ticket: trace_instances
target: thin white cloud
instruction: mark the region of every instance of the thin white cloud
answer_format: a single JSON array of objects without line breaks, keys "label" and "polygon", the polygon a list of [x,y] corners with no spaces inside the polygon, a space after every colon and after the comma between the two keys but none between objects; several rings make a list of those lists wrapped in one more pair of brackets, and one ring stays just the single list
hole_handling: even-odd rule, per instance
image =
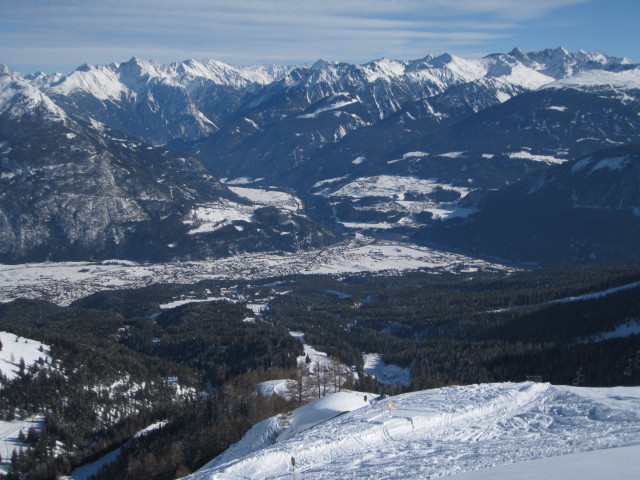
[{"label": "thin white cloud", "polygon": [[510,38],[524,22],[545,16],[557,8],[579,4],[588,0],[256,0],[103,0],[99,2],[84,0],[59,0],[52,2],[21,0],[4,5],[0,21],[0,60],[12,65],[41,64],[43,69],[50,69],[54,65],[66,65],[67,69],[84,62],[105,63],[126,58],[132,54],[164,62],[208,56],[232,63],[259,63],[273,61],[289,63],[312,60],[319,57],[359,62],[383,56],[414,58],[430,53],[462,50],[481,51],[494,40]]}]

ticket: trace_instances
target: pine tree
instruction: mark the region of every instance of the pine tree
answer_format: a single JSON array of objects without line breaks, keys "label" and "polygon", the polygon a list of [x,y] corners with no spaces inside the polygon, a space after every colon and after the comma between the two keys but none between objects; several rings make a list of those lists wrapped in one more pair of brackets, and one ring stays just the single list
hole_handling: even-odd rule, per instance
[{"label": "pine tree", "polygon": [[36,428],[30,427],[27,433],[26,440],[27,443],[31,445],[36,445],[38,441],[38,435],[35,429]]}]

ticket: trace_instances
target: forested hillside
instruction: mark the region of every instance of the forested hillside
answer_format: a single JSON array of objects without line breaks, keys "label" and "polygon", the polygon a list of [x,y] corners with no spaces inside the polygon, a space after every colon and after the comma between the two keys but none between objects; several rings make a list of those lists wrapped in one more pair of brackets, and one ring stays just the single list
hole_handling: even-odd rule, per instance
[{"label": "forested hillside", "polygon": [[[24,449],[13,457],[8,478],[53,478],[122,445],[119,460],[104,467],[97,479],[168,479],[194,471],[236,441],[257,421],[297,405],[295,395],[288,401],[276,395],[264,398],[255,387],[264,380],[296,378],[296,359],[303,354],[302,345],[289,331],[304,331],[305,342],[352,368],[358,379],[355,388],[371,392],[390,393],[449,385],[499,381],[521,381],[532,377],[553,383],[596,386],[635,385],[640,381],[640,265],[614,264],[505,273],[467,272],[435,275],[420,271],[398,275],[300,276],[245,282],[206,281],[193,285],[154,285],[142,289],[100,292],[63,308],[47,302],[20,300],[0,305],[0,330],[50,345],[50,359],[25,368],[16,380],[4,380],[0,411],[5,420],[43,415],[42,431],[29,434]],[[363,370],[365,352],[381,354],[385,362],[409,369],[411,378],[410,386],[380,384]],[[224,291],[233,291],[238,301],[203,301]],[[135,434],[157,421],[161,426],[132,440]],[[254,301],[265,305],[258,314],[246,307]]]}]

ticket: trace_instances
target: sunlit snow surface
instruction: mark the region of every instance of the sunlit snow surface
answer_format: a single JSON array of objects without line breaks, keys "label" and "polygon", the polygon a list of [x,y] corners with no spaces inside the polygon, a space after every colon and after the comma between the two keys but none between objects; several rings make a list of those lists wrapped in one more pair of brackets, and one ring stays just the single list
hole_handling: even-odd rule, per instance
[{"label": "sunlit snow surface", "polygon": [[[0,351],[0,373],[10,380],[14,380],[19,376],[20,368],[20,361],[23,360],[27,368],[40,360],[50,363],[51,359],[49,346],[40,342],[15,335],[11,333],[0,331],[0,340],[2,344]],[[12,452],[28,446],[21,442],[18,437],[21,430],[26,435],[30,427],[39,432],[45,419],[41,414],[26,419],[11,421],[0,421],[0,473],[6,473],[9,468]],[[0,385],[0,395],[2,395],[2,389]]]},{"label": "sunlit snow surface", "polygon": [[50,347],[37,341],[18,336],[12,333],[0,331],[0,340],[2,343],[2,348],[0,348],[0,373],[5,376],[8,380],[13,380],[19,376],[20,366],[20,359],[24,360],[25,367],[29,367],[40,360],[50,362]]},{"label": "sunlit snow surface", "polygon": [[0,473],[6,474],[10,468],[11,458],[14,450],[26,449],[29,446],[19,440],[20,430],[26,435],[31,427],[40,432],[44,423],[44,415],[39,415],[41,414],[21,420],[9,421],[0,421],[0,456],[2,457],[0,461]]},{"label": "sunlit snow surface", "polygon": [[407,386],[410,384],[411,380],[410,370],[393,364],[385,364],[382,354],[368,353],[363,355],[364,364],[363,367],[364,372],[376,378],[380,383]]},{"label": "sunlit snow surface", "polygon": [[[519,478],[517,474],[536,468],[542,474],[521,478],[606,478],[626,479],[637,478],[638,468],[632,454],[638,452],[637,446],[628,451],[620,448],[637,445],[640,440],[640,387],[596,388],[581,388],[544,384],[525,383],[521,384],[490,384],[452,387],[406,394],[369,403],[360,398],[351,398],[341,408],[339,397],[303,407],[287,422],[280,416],[260,423],[235,447],[188,478],[192,480],[245,478],[276,479],[292,478],[291,457],[295,458],[295,475],[301,479],[385,479],[434,478],[477,471],[470,479],[501,478]],[[593,472],[608,472],[604,477],[582,469],[584,476],[545,476],[545,468],[554,471],[590,461],[591,455],[610,463]],[[288,426],[310,423],[325,409],[323,402],[329,403],[336,415],[296,434]],[[509,464],[513,465],[492,470],[481,470]],[[360,407],[351,403],[363,401]]]},{"label": "sunlit snow surface", "polygon": [[596,70],[584,71],[574,76],[569,77],[547,84],[542,88],[568,88],[583,89],[597,87],[608,86],[616,89],[629,90],[635,90],[640,89],[640,68],[633,68],[619,72],[613,72],[602,70]]},{"label": "sunlit snow surface", "polygon": [[270,206],[294,212],[301,212],[302,204],[299,199],[292,195],[282,191],[240,187],[229,187],[234,193],[251,201],[253,204],[243,204],[225,199],[221,199],[211,203],[200,205],[190,211],[184,223],[194,227],[187,233],[194,234],[216,231],[235,222],[251,222],[254,212],[259,208]]},{"label": "sunlit snow surface", "polygon": [[[425,198],[417,201],[408,199],[414,195],[427,196],[439,189],[458,193],[461,199],[469,194],[471,189],[464,187],[443,183],[430,179],[422,179],[412,176],[380,175],[358,178],[344,185],[336,187],[330,185],[339,179],[333,179],[316,183],[313,188],[320,189],[314,195],[325,195],[331,198],[348,198],[355,200],[373,197],[388,198],[389,202],[382,202],[377,208],[382,211],[398,209],[403,210],[405,214],[403,218],[390,222],[386,221],[376,222],[349,222],[336,217],[336,221],[347,228],[359,230],[378,229],[391,229],[400,226],[415,226],[415,220],[412,216],[419,213],[430,212],[434,218],[442,218],[465,217],[474,212],[474,209],[460,207],[456,201],[439,202],[429,198]],[[391,163],[414,157],[429,156],[423,152],[409,152],[404,155],[402,159],[392,160]],[[450,152],[439,156],[459,157],[464,156],[464,152]]]},{"label": "sunlit snow surface", "polygon": [[448,190],[453,190],[459,192],[463,198],[469,193],[469,189],[440,183],[430,180],[407,176],[379,175],[379,176],[359,178],[343,186],[329,195],[332,196],[345,196],[353,198],[362,198],[374,196],[390,197],[397,196],[401,201],[405,194],[409,192],[414,193],[430,193],[439,187]]},{"label": "sunlit snow surface", "polygon": [[295,274],[374,272],[408,270],[425,268],[433,273],[467,271],[473,271],[477,269],[509,271],[509,267],[461,255],[398,242],[381,242],[359,236],[352,240],[319,250],[306,251],[288,254],[241,254],[231,257],[207,261],[141,265],[131,262],[120,261],[97,263],[69,262],[11,265],[0,265],[0,301],[10,301],[16,298],[44,298],[61,305],[66,305],[77,299],[101,290],[140,287],[155,283],[193,283],[207,279],[233,279],[264,278]]}]

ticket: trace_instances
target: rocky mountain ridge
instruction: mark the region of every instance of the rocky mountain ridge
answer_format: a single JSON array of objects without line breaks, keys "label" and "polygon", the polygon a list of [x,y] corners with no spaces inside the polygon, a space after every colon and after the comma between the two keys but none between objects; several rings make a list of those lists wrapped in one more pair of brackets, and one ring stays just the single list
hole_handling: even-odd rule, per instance
[{"label": "rocky mountain ridge", "polygon": [[[125,258],[143,260],[161,260],[223,255],[245,250],[295,249],[332,240],[334,236],[316,226],[300,212],[280,211],[273,207],[258,205],[236,194],[220,183],[194,158],[152,147],[96,122],[88,124],[73,119],[45,95],[20,77],[4,68],[0,78],[0,237],[0,262]],[[194,212],[204,206],[247,212],[244,216],[217,228],[200,232],[194,224]]]},{"label": "rocky mountain ridge", "polygon": [[[526,53],[516,49],[506,54],[492,54],[480,59],[464,59],[447,54],[408,61],[381,59],[359,65],[321,60],[310,66],[233,67],[216,61],[190,61],[163,65],[134,58],[127,62],[102,66],[85,65],[68,74],[36,74],[24,78],[4,72],[26,85],[68,124],[72,122],[108,133],[117,142],[163,145],[176,153],[176,159],[185,159],[198,178],[201,167],[192,157],[199,158],[208,171],[228,184],[285,190],[297,198],[293,203],[306,205],[314,219],[338,231],[361,231],[426,238],[421,230],[438,227],[441,220],[466,217],[479,208],[488,191],[507,188],[558,165],[604,149],[640,143],[640,67],[630,61],[598,53],[572,52],[560,48]],[[236,252],[237,240],[217,249],[205,237],[225,235],[261,249],[275,246],[264,235],[289,249],[322,244],[334,237],[302,217],[299,210],[246,206],[233,207],[226,198],[184,201],[172,227],[172,238],[162,238],[163,258],[191,256],[191,250],[220,254]],[[176,181],[177,190],[190,189],[187,175]],[[15,162],[7,155],[7,175],[14,175]],[[296,225],[294,236],[287,225]],[[153,228],[142,235],[150,238]]]}]

